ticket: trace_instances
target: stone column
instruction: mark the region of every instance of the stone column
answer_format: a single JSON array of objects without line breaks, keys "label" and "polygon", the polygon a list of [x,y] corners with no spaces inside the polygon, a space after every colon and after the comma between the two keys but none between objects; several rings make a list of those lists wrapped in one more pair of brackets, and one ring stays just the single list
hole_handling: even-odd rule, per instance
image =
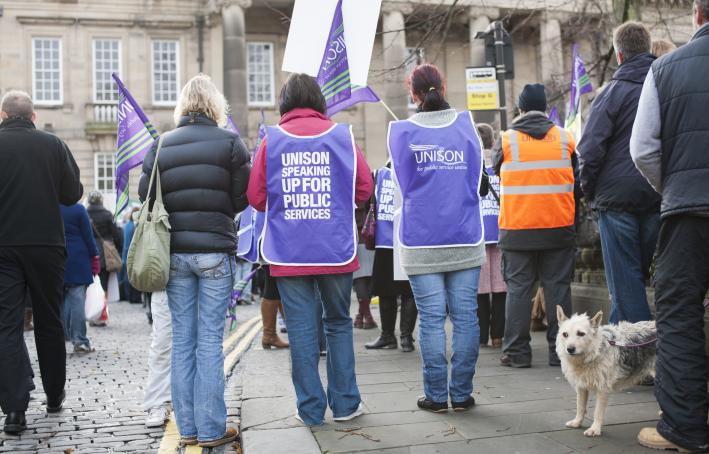
[{"label": "stone column", "polygon": [[546,14],[542,19],[540,25],[540,38],[541,72],[542,80],[548,87],[548,91],[553,91],[555,84],[560,82],[560,79],[563,75],[563,52],[561,34],[561,28],[559,20]]},{"label": "stone column", "polygon": [[404,17],[405,9],[408,5],[395,4],[386,2],[382,6],[383,19],[382,24],[383,33],[382,38],[384,66],[388,71],[385,77],[385,89],[383,95],[384,100],[399,119],[404,119],[408,117],[408,101],[406,83],[405,85],[406,75],[403,63],[407,56]]},{"label": "stone column", "polygon": [[469,11],[469,35],[470,57],[470,66],[485,66],[485,43],[483,39],[476,39],[475,37],[478,32],[483,32],[487,30],[491,22],[487,15],[479,15],[477,9],[471,7]]},{"label": "stone column", "polygon": [[224,93],[230,105],[233,118],[237,125],[244,134],[248,135],[247,61],[247,51],[245,33],[245,9],[251,6],[252,0],[226,0],[222,8],[223,30],[223,49]]}]

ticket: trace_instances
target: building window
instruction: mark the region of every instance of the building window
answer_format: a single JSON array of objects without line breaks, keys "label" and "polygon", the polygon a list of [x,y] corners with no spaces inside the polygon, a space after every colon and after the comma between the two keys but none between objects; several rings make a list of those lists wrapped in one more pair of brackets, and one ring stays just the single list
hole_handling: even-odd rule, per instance
[{"label": "building window", "polygon": [[33,98],[35,103],[39,105],[60,105],[63,103],[62,86],[62,51],[61,40],[57,38],[32,38],[32,49],[33,57],[32,61],[33,91]]},{"label": "building window", "polygon": [[248,103],[252,106],[272,106],[274,103],[274,66],[273,62],[274,56],[272,43],[258,42],[250,42],[247,49],[248,57]]},{"label": "building window", "polygon": [[[424,50],[420,48],[412,47],[406,47],[407,54],[407,58],[405,68],[406,73],[407,77],[418,66],[425,63]],[[409,93],[408,97],[408,109],[415,109],[419,106],[413,101],[413,99]]]},{"label": "building window", "polygon": [[112,153],[95,153],[95,189],[104,193],[113,193],[115,190],[115,155]]},{"label": "building window", "polygon": [[179,82],[179,42],[175,40],[153,40],[152,45],[153,79],[153,103],[157,105],[175,105],[177,101]]},{"label": "building window", "polygon": [[121,58],[121,44],[120,40],[114,39],[93,39],[94,97],[94,102],[99,104],[114,103],[118,102],[118,91],[117,86],[112,78],[112,73],[120,74]]}]

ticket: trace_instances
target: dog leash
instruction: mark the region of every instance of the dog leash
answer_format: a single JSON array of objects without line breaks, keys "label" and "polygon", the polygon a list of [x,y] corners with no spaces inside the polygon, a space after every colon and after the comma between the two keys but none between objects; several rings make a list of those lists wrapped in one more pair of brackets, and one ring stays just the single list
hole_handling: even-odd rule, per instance
[{"label": "dog leash", "polygon": [[[656,336],[645,341],[640,343],[634,344],[619,344],[612,340],[608,340],[608,343],[612,346],[623,348],[640,348],[648,346],[654,344],[657,340]],[[706,299],[703,304],[705,308],[709,307],[709,299]]]},{"label": "dog leash", "polygon": [[648,346],[653,344],[657,341],[657,337],[653,337],[643,342],[635,344],[619,344],[614,341],[609,339],[608,342],[611,346],[613,346],[621,348],[640,348]]}]

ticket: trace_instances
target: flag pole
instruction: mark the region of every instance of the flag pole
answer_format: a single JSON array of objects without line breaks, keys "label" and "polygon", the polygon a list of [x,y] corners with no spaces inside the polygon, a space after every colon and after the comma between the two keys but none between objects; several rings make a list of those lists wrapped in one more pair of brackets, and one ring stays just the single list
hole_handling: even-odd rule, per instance
[{"label": "flag pole", "polygon": [[381,100],[379,101],[393,118],[394,118],[395,121],[399,121],[399,119],[390,108],[384,101],[384,100],[379,99]]}]

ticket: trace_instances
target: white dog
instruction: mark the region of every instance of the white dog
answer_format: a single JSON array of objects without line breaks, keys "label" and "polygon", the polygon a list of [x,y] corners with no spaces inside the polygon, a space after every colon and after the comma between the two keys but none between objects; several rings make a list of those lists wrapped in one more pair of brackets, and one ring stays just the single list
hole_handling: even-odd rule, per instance
[{"label": "white dog", "polygon": [[585,416],[589,392],[596,392],[596,403],[593,423],[583,434],[590,437],[600,436],[609,393],[633,386],[649,375],[655,376],[655,349],[656,330],[654,321],[634,323],[622,322],[617,325],[608,325],[600,326],[603,312],[599,312],[591,319],[585,314],[566,317],[561,307],[557,305],[557,315],[559,327],[556,343],[556,351],[561,361],[561,366],[564,376],[577,392],[577,404],[576,417],[566,423],[566,427],[579,428]]}]

